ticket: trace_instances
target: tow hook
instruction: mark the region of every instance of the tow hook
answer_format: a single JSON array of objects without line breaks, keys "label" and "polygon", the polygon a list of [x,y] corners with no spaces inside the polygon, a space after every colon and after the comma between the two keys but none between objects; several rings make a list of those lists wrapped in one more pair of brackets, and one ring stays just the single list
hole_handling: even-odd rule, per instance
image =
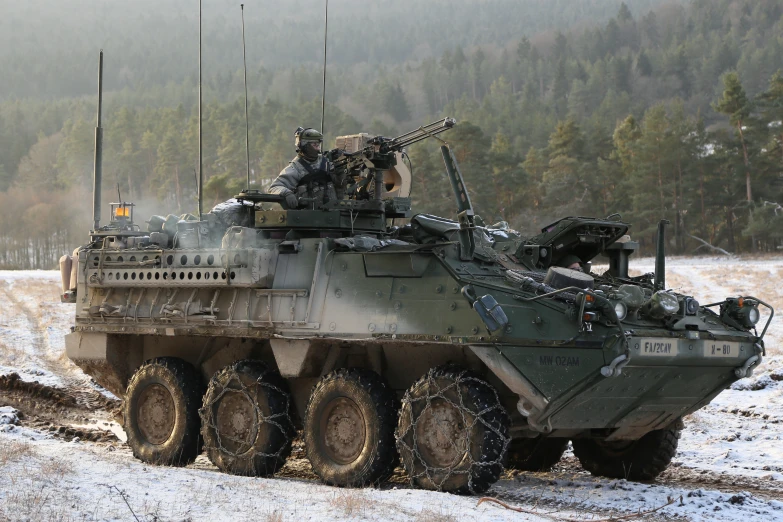
[{"label": "tow hook", "polygon": [[754,367],[760,365],[763,359],[762,354],[763,348],[757,343],[755,343],[754,346],[756,354],[751,357],[740,367],[735,369],[734,373],[736,377],[740,379],[752,376]]},{"label": "tow hook", "polygon": [[601,374],[605,377],[619,376],[621,374],[622,368],[626,364],[621,364],[628,358],[626,354],[622,354],[614,359],[609,365],[601,368]]}]

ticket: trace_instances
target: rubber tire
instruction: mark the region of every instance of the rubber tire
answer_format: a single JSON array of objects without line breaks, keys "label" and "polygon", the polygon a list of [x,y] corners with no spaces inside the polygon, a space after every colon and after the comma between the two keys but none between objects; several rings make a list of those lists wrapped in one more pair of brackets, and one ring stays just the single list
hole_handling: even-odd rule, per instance
[{"label": "rubber tire", "polygon": [[508,451],[508,467],[522,471],[542,472],[549,470],[560,461],[568,446],[569,440],[565,438],[545,437],[523,438],[511,440]]},{"label": "rubber tire", "polygon": [[[264,477],[273,475],[284,465],[290,453],[295,431],[292,420],[292,399],[285,381],[276,371],[269,369],[263,362],[251,360],[240,360],[219,371],[211,378],[200,410],[203,440],[209,460],[222,471],[235,475]],[[244,386],[250,389],[254,397],[250,398],[258,407],[264,417],[272,418],[272,422],[262,422],[253,442],[246,449],[235,453],[224,448],[220,442],[220,435],[215,427],[215,416],[220,405],[220,400],[228,395],[223,392],[227,389],[238,389],[240,384],[234,378],[235,374],[240,377]],[[258,398],[263,399],[259,405]]]},{"label": "rubber tire", "polygon": [[[360,487],[379,484],[390,477],[399,460],[395,444],[394,432],[397,420],[397,399],[394,392],[383,378],[374,371],[361,368],[342,368],[328,374],[317,383],[309,399],[304,420],[304,440],[306,453],[315,473],[327,484],[344,487]],[[352,463],[340,463],[331,458],[325,446],[325,439],[321,425],[322,417],[332,401],[342,397],[352,400],[362,413],[364,423],[365,439],[359,455]]]},{"label": "rubber tire", "polygon": [[[448,365],[432,369],[408,389],[402,401],[396,435],[398,452],[413,485],[425,489],[461,494],[483,494],[500,478],[510,439],[508,433],[510,421],[508,414],[500,403],[496,390],[488,383],[473,373],[458,366]],[[471,435],[470,452],[472,463],[466,461],[465,457],[450,470],[456,470],[457,474],[447,473],[445,477],[438,471],[430,472],[418,448],[412,428],[428,408],[431,384],[437,388],[433,394],[449,386],[453,387],[455,382],[460,382],[459,389],[463,404],[474,414],[480,413],[481,420],[477,422]],[[418,408],[413,404],[425,404],[425,408]]]},{"label": "rubber tire", "polygon": [[594,475],[615,478],[623,478],[635,481],[652,481],[667,468],[676,453],[681,430],[676,428],[651,431],[623,449],[617,449],[626,442],[609,443],[593,439],[576,439],[572,441],[574,453],[581,463],[583,468]]},{"label": "rubber tire", "polygon": [[[203,384],[201,376],[192,365],[181,359],[170,357],[162,357],[149,360],[136,370],[129,382],[123,403],[124,430],[127,436],[127,442],[136,458],[144,462],[160,465],[183,466],[193,462],[203,448],[199,434],[199,408],[203,391]],[[175,415],[173,431],[166,442],[159,444],[150,443],[140,431],[136,414],[138,400],[145,389],[152,384],[162,385],[171,395],[175,408]]]}]

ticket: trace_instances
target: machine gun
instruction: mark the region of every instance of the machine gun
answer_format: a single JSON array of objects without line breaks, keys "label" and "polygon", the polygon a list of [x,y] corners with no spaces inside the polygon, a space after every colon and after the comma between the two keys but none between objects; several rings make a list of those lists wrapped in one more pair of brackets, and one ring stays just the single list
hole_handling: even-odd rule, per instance
[{"label": "machine gun", "polygon": [[[325,156],[333,163],[335,178],[341,181],[347,195],[354,199],[368,199],[381,200],[383,192],[383,172],[389,170],[395,166],[397,162],[396,153],[402,152],[408,146],[453,128],[457,121],[452,118],[445,118],[423,126],[394,138],[386,138],[382,136],[357,135],[354,145],[346,148],[347,143],[343,142],[343,146],[326,152]],[[372,195],[367,193],[367,187],[376,180],[382,180],[374,183],[374,190]]]},{"label": "machine gun", "polygon": [[[418,128],[394,138],[388,138],[363,134],[352,136],[349,144],[345,138],[339,146],[324,153],[325,157],[332,163],[334,178],[340,181],[343,194],[354,200],[372,200],[377,202],[371,208],[381,208],[383,192],[383,173],[396,165],[397,161],[396,153],[402,152],[404,148],[453,128],[457,124],[454,118],[445,118]],[[281,203],[284,197],[273,194],[267,194],[254,189],[246,189],[236,196],[237,199],[257,202]],[[332,201],[318,206],[330,208],[345,207],[347,202]],[[373,193],[369,194],[366,190],[375,179],[381,179],[380,183],[375,183]]]}]

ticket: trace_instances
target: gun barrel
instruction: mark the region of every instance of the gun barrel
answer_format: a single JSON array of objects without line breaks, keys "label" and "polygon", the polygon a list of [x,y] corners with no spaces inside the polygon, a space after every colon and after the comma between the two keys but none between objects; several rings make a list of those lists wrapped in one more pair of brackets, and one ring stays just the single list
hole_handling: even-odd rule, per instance
[{"label": "gun barrel", "polygon": [[398,150],[450,129],[456,125],[456,120],[448,117],[423,126],[392,139],[389,143],[388,148]]},{"label": "gun barrel", "polygon": [[344,169],[353,158],[360,158],[362,155],[371,153],[374,147],[379,147],[379,152],[384,153],[389,153],[393,151],[400,151],[404,148],[412,144],[441,133],[452,128],[456,125],[456,120],[448,117],[423,126],[392,139],[385,138],[381,136],[377,136],[369,141],[370,145],[363,149],[349,153],[344,153],[332,162],[336,170]]}]

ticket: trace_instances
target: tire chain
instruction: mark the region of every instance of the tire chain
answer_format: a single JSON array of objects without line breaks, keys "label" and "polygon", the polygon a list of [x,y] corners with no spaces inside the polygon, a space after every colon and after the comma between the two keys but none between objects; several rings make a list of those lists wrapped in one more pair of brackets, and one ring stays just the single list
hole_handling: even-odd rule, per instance
[{"label": "tire chain", "polygon": [[[411,417],[409,426],[404,433],[400,433],[399,428],[395,434],[398,448],[407,452],[424,467],[423,471],[415,474],[408,470],[411,486],[419,478],[428,478],[438,491],[443,491],[443,485],[456,475],[476,474],[476,467],[480,470],[497,466],[501,474],[505,468],[503,461],[508,449],[511,439],[506,429],[501,429],[483,417],[496,411],[500,414],[500,418],[508,418],[507,413],[501,404],[496,390],[485,381],[467,370],[451,367],[442,367],[430,370],[425,377],[429,395],[419,398],[412,398],[410,393],[422,380],[406,391],[402,401],[401,416],[408,404]],[[491,461],[478,461],[474,460],[469,446],[462,448],[456,447],[463,442],[451,440],[450,444],[469,459],[469,465],[460,470],[449,468],[441,468],[428,465],[418,449],[417,425],[424,411],[431,406],[434,399],[443,400],[459,411],[464,427],[462,432],[467,438],[477,423],[483,424],[485,430],[490,430],[504,445],[497,458]],[[476,386],[482,395],[491,391],[493,400],[489,401],[490,405],[477,412],[466,406],[462,385]],[[455,377],[450,384],[441,389],[436,381],[440,378],[449,378],[455,373]],[[412,418],[414,414],[414,403],[426,402],[417,419]],[[484,490],[476,490],[473,481],[474,477],[469,477],[468,490],[471,494],[482,493]],[[456,390],[458,404],[444,395],[451,390]],[[413,446],[408,445],[405,439],[412,430]],[[443,480],[435,481],[436,477],[441,474],[445,474]],[[437,393],[431,393],[437,388]]]},{"label": "tire chain", "polygon": [[[236,364],[222,371],[231,374],[220,392],[208,403],[203,404],[199,411],[202,423],[215,433],[217,442],[215,447],[205,445],[206,450],[214,449],[234,458],[248,459],[247,451],[253,447],[252,441],[247,441],[223,436],[229,441],[238,445],[241,451],[231,451],[221,443],[221,434],[216,425],[212,422],[210,412],[216,403],[228,393],[242,393],[252,403],[256,416],[261,421],[253,427],[257,432],[264,423],[272,424],[284,435],[284,442],[276,453],[269,453],[254,451],[251,458],[261,457],[265,459],[274,459],[280,465],[284,464],[291,450],[291,444],[296,433],[290,413],[291,409],[291,397],[288,391],[268,381],[270,374],[274,376],[270,370],[265,369],[251,386],[246,386],[241,379]],[[285,406],[282,412],[265,415],[254,398],[255,394],[254,386],[259,386],[284,398]],[[228,386],[235,382],[239,384],[239,388],[232,388]]]}]

